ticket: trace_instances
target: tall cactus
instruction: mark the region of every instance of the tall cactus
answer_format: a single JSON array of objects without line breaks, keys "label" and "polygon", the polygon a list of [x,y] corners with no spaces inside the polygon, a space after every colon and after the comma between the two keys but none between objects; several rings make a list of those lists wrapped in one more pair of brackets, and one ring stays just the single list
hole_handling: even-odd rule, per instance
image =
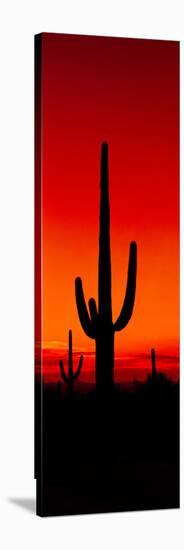
[{"label": "tall cactus", "polygon": [[64,361],[60,360],[60,368],[61,376],[63,380],[68,386],[70,391],[72,392],[73,391],[73,387],[74,379],[75,381],[78,377],[80,373],[82,367],[83,359],[83,355],[80,356],[78,367],[75,373],[73,371],[73,367],[72,348],[72,332],[73,331],[69,330],[69,344],[68,363],[68,374],[66,374],[64,369],[63,362]]},{"label": "tall cactus", "polygon": [[152,381],[155,382],[157,378],[156,363],[156,359],[155,350],[153,347],[151,350],[151,355],[152,371]]},{"label": "tall cactus", "polygon": [[114,333],[125,328],[131,317],[134,305],[136,285],[137,249],[135,242],[131,242],[130,247],[127,287],[123,305],[120,314],[115,323],[112,320],[111,278],[110,232],[110,216],[108,170],[108,144],[103,142],[101,150],[101,170],[100,193],[100,223],[99,246],[98,279],[98,310],[94,299],[90,297],[89,304],[89,315],[84,296],[81,277],[76,278],[75,282],[76,302],[80,321],[83,329],[87,336],[95,340],[96,344],[96,381],[97,387],[105,390],[112,389],[114,380]]}]

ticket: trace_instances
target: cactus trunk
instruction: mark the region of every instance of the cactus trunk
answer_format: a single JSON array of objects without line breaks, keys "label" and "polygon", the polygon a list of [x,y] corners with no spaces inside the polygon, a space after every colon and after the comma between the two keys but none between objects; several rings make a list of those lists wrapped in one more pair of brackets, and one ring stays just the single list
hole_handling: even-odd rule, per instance
[{"label": "cactus trunk", "polygon": [[98,332],[96,340],[96,382],[98,387],[103,387],[107,388],[113,386],[114,352],[114,333],[112,325],[112,311],[111,288],[111,264],[110,241],[110,217],[109,194],[108,169],[108,148],[106,143],[102,144],[101,161],[100,195],[100,222],[99,245],[98,279],[98,300],[99,322],[100,329]]},{"label": "cactus trunk", "polygon": [[113,329],[105,326],[99,333],[96,339],[96,384],[98,389],[108,391],[113,387],[114,379],[114,334]]},{"label": "cactus trunk", "polygon": [[111,265],[110,242],[110,213],[109,200],[108,177],[108,151],[107,144],[102,144],[101,165],[100,197],[100,224],[99,247],[98,291],[99,311],[99,317],[103,320],[112,324],[112,312],[111,289]]}]

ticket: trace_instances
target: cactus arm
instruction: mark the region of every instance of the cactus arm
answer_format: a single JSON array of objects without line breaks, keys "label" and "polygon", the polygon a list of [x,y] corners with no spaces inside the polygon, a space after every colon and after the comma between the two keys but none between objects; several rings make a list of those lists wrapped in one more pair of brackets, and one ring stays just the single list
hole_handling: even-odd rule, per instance
[{"label": "cactus arm", "polygon": [[130,250],[129,261],[128,272],[127,285],[125,297],[122,309],[119,316],[114,324],[114,331],[119,331],[125,328],[131,317],[134,305],[135,298],[136,284],[137,259],[137,247],[135,242],[130,243]]},{"label": "cactus arm", "polygon": [[97,308],[95,300],[92,297],[89,301],[89,308],[92,321],[96,321],[98,316]]},{"label": "cactus arm", "polygon": [[69,381],[66,375],[64,369],[63,362],[64,361],[60,360],[60,367],[61,377],[62,377],[64,382],[68,384],[69,382]]},{"label": "cactus arm", "polygon": [[89,316],[89,314],[86,305],[83,291],[82,282],[81,278],[77,277],[75,281],[75,287],[76,301],[79,318],[83,329],[87,336],[94,339],[95,337],[95,332],[93,324]]},{"label": "cactus arm", "polygon": [[83,355],[81,355],[80,358],[78,367],[76,371],[73,375],[73,379],[75,380],[79,375],[82,367],[83,359]]}]

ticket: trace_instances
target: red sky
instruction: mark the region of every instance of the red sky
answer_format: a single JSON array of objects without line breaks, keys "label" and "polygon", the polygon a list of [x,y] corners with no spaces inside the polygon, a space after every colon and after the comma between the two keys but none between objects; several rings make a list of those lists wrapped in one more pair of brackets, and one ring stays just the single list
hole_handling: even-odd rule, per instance
[{"label": "red sky", "polygon": [[43,314],[42,341],[46,354],[48,367],[48,352],[52,356],[53,350],[65,358],[69,327],[73,330],[74,349],[84,351],[84,369],[89,367],[89,353],[95,350],[94,341],[87,338],[80,325],[75,302],[74,281],[76,276],[82,276],[86,300],[93,296],[97,298],[100,145],[103,140],[109,142],[109,169],[111,216],[111,247],[113,316],[115,320],[121,308],[126,284],[129,244],[131,240],[136,240],[138,248],[137,292],[133,316],[127,327],[115,337],[116,362],[131,357],[132,369],[136,362],[136,356],[148,357],[151,347],[155,347],[160,356],[171,356],[178,367],[179,325],[179,42],[42,34],[42,239],[43,283],[42,308]]}]

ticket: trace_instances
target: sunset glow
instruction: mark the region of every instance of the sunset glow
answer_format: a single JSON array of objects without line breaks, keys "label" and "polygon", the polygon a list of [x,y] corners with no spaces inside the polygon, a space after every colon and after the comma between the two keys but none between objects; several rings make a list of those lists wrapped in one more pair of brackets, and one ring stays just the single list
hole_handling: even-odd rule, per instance
[{"label": "sunset glow", "polygon": [[93,296],[97,301],[98,269],[100,151],[102,140],[109,143],[109,179],[110,185],[112,294],[113,321],[115,321],[121,309],[126,287],[129,249],[131,239],[137,241],[138,261],[136,298],[132,318],[126,328],[115,336],[115,364],[116,380],[138,378],[138,372],[149,372],[150,350],[153,346],[158,354],[158,368],[177,378],[179,366],[179,47],[177,42],[57,35],[42,34],[42,285],[42,326],[43,372],[49,381],[56,381],[59,377],[59,358],[67,359],[68,333],[69,327],[73,332],[74,367],[80,353],[84,353],[84,364],[82,376],[94,381],[95,342],[87,337],[81,327],[76,308],[74,283],[77,276],[82,277],[86,301]]}]

